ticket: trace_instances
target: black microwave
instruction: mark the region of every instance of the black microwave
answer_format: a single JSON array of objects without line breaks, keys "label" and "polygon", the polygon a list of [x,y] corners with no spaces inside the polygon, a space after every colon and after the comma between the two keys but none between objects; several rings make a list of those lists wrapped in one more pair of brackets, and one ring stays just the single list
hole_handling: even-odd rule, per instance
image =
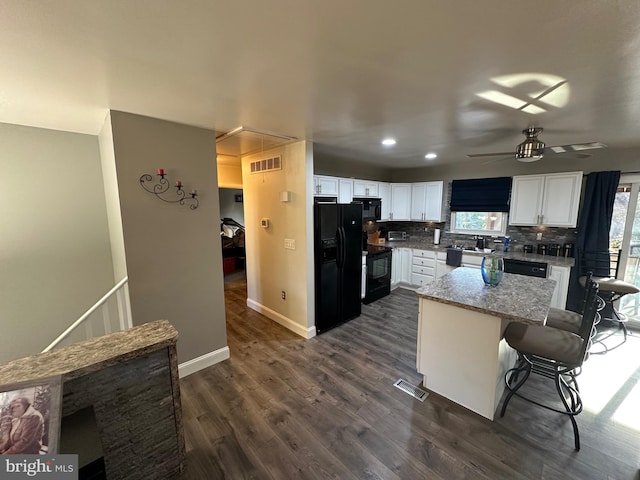
[{"label": "black microwave", "polygon": [[352,203],[362,203],[363,209],[363,221],[375,221],[381,219],[381,198],[354,198]]}]

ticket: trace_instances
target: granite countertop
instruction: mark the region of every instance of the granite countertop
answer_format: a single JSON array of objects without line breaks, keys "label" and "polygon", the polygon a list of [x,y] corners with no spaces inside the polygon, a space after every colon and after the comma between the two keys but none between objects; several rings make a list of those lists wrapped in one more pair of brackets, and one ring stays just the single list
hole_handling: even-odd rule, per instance
[{"label": "granite countertop", "polygon": [[[506,258],[536,262],[543,262],[553,266],[572,267],[575,265],[575,259],[571,257],[562,257],[546,255],[540,255],[533,253],[525,253],[521,251],[514,251],[512,250],[506,253],[498,251],[495,252],[496,255]],[[393,248],[408,248],[419,249],[438,252],[445,252],[449,247],[442,245],[434,245],[430,243],[415,241],[388,241],[383,244],[374,244],[381,245]],[[483,256],[486,253],[473,251],[464,250],[464,255]]]},{"label": "granite countertop", "polygon": [[179,334],[167,320],[159,320],[140,325],[125,331],[121,331],[69,345],[57,348],[52,351],[18,359],[0,366],[0,385],[10,384],[29,381],[47,377],[62,376],[64,380],[69,380],[123,361],[129,360],[176,343]]},{"label": "granite countertop", "polygon": [[536,325],[544,325],[549,309],[555,286],[556,280],[505,273],[499,286],[486,286],[483,281],[480,270],[467,267],[459,267],[431,283],[417,290],[419,297],[430,300],[500,317],[507,320]]}]

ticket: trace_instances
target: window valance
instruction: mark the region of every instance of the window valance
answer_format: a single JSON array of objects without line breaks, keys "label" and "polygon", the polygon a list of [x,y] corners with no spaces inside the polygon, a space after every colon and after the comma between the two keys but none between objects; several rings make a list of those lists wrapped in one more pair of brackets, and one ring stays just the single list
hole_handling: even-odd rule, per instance
[{"label": "window valance", "polygon": [[509,212],[509,203],[512,181],[512,177],[499,177],[497,178],[471,179],[469,180],[454,180],[452,183],[452,192],[450,206],[451,211],[484,212]]}]

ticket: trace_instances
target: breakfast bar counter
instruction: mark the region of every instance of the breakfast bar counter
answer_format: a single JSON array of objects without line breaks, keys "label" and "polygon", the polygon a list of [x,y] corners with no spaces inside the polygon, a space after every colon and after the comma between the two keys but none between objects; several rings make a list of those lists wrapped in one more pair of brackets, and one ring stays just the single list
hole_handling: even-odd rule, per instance
[{"label": "breakfast bar counter", "polygon": [[460,267],[416,291],[419,297],[419,314],[417,360],[417,371],[424,375],[424,387],[492,420],[504,390],[504,374],[515,363],[516,355],[503,338],[503,333],[507,325],[513,321],[537,325],[544,325],[555,287],[555,281],[547,278],[541,278],[505,273],[499,286],[485,286],[479,269]]}]

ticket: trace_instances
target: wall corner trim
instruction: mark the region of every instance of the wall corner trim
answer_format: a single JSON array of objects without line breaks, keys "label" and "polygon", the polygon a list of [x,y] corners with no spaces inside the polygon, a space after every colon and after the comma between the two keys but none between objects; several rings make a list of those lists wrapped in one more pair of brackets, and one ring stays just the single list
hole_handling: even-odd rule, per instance
[{"label": "wall corner trim", "polygon": [[247,299],[247,306],[252,309],[262,314],[291,331],[304,338],[309,339],[316,336],[316,330],[315,326],[307,328],[303,327],[287,317],[251,299]]},{"label": "wall corner trim", "polygon": [[200,356],[182,363],[178,365],[179,378],[183,378],[198,371],[221,362],[230,358],[230,352],[228,346],[227,346]]}]

